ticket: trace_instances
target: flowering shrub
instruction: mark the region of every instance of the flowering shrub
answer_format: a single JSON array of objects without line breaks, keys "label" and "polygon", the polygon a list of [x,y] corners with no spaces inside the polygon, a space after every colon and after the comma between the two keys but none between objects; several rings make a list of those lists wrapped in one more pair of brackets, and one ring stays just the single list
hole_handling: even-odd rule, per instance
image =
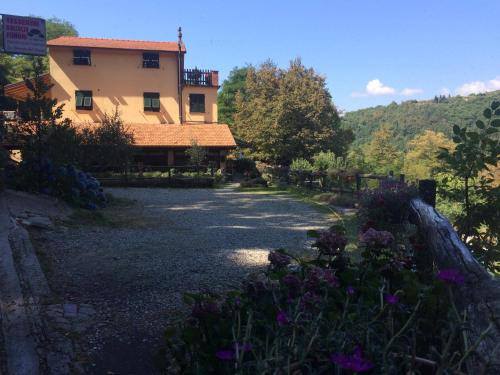
[{"label": "flowering shrub", "polygon": [[372,220],[382,227],[389,227],[395,224],[401,224],[405,219],[408,214],[410,200],[417,195],[414,187],[398,182],[388,180],[381,183],[379,189],[367,190],[363,192],[360,200],[361,214],[368,220]]},{"label": "flowering shrub", "polygon": [[464,359],[472,353],[466,350],[460,332],[465,321],[458,315],[452,296],[453,287],[464,278],[455,270],[442,270],[436,274],[430,269],[416,271],[414,265],[414,247],[385,231],[379,231],[369,224],[360,235],[360,246],[363,250],[363,261],[354,265],[344,253],[347,242],[342,229],[337,226],[318,234],[314,245],[315,256],[300,260],[279,249],[269,254],[269,267],[263,272],[253,274],[244,281],[241,288],[229,291],[224,295],[206,293],[185,295],[185,301],[193,308],[190,316],[168,327],[165,336],[165,345],[159,355],[159,365],[165,373],[202,374],[262,374],[266,373],[319,374],[348,374],[359,373],[382,374],[427,373],[456,373],[464,370]]}]

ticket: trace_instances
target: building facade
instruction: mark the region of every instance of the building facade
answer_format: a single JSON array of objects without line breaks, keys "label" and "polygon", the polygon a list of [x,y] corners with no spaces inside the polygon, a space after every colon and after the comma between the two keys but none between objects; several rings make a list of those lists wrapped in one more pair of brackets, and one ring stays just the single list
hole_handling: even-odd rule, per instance
[{"label": "building facade", "polygon": [[[217,91],[219,87],[218,71],[184,68],[186,50],[180,29],[178,42],[156,42],[70,37],[61,37],[47,42],[49,50],[49,75],[46,79],[51,83],[50,96],[57,99],[59,104],[65,104],[63,117],[71,119],[76,126],[91,126],[102,121],[105,114],[111,114],[117,109],[125,124],[134,134],[136,151],[136,161],[153,165],[179,165],[187,162],[184,152],[194,142],[208,149],[211,160],[223,166],[227,152],[236,145],[228,126],[217,122]],[[21,100],[26,91],[23,82],[6,86],[5,93]]]}]

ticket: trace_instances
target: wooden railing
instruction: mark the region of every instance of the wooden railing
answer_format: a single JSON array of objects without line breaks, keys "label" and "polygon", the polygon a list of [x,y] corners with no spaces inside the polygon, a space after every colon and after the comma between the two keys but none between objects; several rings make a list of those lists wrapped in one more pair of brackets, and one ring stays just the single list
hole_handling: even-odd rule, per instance
[{"label": "wooden railing", "polygon": [[214,82],[213,78],[214,72],[209,70],[205,70],[194,68],[196,69],[185,69],[183,75],[183,84],[193,86],[204,86],[208,87],[217,86],[216,82]]}]

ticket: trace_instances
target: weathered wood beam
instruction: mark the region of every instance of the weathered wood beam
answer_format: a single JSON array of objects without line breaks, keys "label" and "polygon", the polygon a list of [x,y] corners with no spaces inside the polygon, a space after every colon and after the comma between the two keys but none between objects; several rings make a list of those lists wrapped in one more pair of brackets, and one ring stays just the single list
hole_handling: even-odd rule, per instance
[{"label": "weathered wood beam", "polygon": [[455,291],[456,303],[459,308],[467,312],[467,319],[470,330],[468,335],[471,346],[487,331],[487,333],[476,348],[475,355],[467,362],[470,374],[481,374],[486,365],[487,367],[486,374],[500,374],[500,281],[495,279],[473,256],[468,248],[461,240],[449,221],[431,206],[420,199],[413,199],[410,206],[410,221],[417,225],[436,264],[440,269],[456,269],[465,277],[465,283],[456,286]]}]

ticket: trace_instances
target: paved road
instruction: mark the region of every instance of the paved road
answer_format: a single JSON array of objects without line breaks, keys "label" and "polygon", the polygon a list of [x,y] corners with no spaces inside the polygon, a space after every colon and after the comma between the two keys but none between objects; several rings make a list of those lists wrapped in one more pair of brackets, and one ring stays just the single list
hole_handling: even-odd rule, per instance
[{"label": "paved road", "polygon": [[223,290],[232,284],[236,286],[244,275],[266,265],[269,250],[282,247],[296,253],[306,252],[306,231],[327,226],[326,218],[310,207],[289,198],[239,192],[232,187],[220,189],[108,189],[115,196],[136,202],[120,208],[109,208],[106,216],[119,215],[118,226],[79,226],[60,231],[46,232],[39,238],[44,256],[51,288],[60,299],[71,302],[92,304],[98,312],[94,329],[82,339],[95,373],[138,374],[154,373],[152,369],[147,367],[151,362],[151,356],[157,349],[163,328],[167,321],[180,317],[186,311],[181,301],[181,292],[202,289]]}]

